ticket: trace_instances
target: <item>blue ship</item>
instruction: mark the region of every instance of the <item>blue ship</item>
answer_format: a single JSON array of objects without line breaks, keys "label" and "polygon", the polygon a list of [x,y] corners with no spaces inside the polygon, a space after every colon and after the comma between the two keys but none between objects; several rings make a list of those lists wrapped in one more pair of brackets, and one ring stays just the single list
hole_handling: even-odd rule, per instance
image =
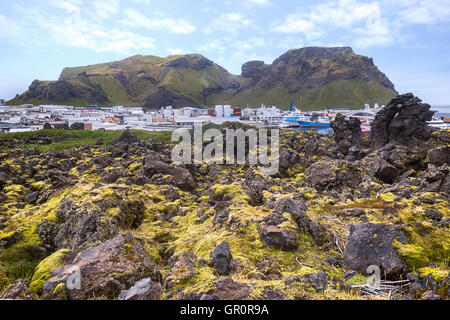
[{"label": "blue ship", "polygon": [[329,122],[320,122],[302,121],[298,121],[298,123],[300,127],[311,128],[331,128],[331,126]]}]

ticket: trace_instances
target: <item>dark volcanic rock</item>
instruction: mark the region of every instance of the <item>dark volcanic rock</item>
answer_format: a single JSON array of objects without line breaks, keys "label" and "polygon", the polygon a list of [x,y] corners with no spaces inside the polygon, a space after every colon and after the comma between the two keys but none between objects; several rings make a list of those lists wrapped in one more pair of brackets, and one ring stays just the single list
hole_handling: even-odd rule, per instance
[{"label": "dark volcanic rock", "polygon": [[233,281],[231,278],[226,278],[224,279],[219,279],[216,283],[216,288],[201,297],[201,300],[243,300],[249,296],[251,292],[251,287],[245,284]]},{"label": "dark volcanic rock", "polygon": [[65,102],[72,98],[77,98],[82,99],[96,103],[102,104],[106,103],[108,99],[100,85],[91,83],[87,77],[88,85],[86,86],[77,86],[68,81],[63,80],[59,80],[55,82],[48,83],[43,81],[35,80],[30,86],[28,91],[21,98],[25,100],[33,99],[43,97],[49,101],[60,102]]},{"label": "dark volcanic rock", "polygon": [[72,200],[63,199],[58,207],[57,214],[59,221],[63,223],[58,225],[44,220],[38,227],[38,233],[41,240],[52,249],[68,248],[75,249],[81,249],[92,243],[98,243],[114,237],[118,232],[117,227],[110,221],[106,220],[103,215],[95,212],[89,212],[84,210],[73,204]]},{"label": "dark volcanic rock", "polygon": [[348,155],[350,148],[354,147],[353,153],[357,153],[355,148],[362,145],[362,136],[361,123],[359,119],[354,117],[347,119],[339,113],[335,118],[335,120],[331,122],[331,126],[334,132],[334,137],[336,144],[335,149],[339,152],[346,156]]},{"label": "dark volcanic rock", "polygon": [[193,277],[196,264],[197,264],[197,257],[193,254],[186,251],[178,255],[173,256],[169,259],[168,263],[171,268],[170,273],[165,280],[164,287],[169,288],[177,282],[186,280]]},{"label": "dark volcanic rock", "polygon": [[6,289],[0,297],[0,300],[33,300],[32,294],[28,288],[30,284],[30,281],[20,279]]},{"label": "dark volcanic rock", "polygon": [[157,160],[153,157],[146,157],[144,161],[144,172],[147,177],[151,178],[157,174],[165,175],[169,175],[173,177],[175,184],[181,189],[188,190],[192,190],[195,186],[195,181],[192,175],[189,170],[179,167],[174,167],[162,161]]},{"label": "dark volcanic rock", "polygon": [[266,245],[278,248],[282,250],[290,251],[298,249],[298,235],[292,230],[281,229],[279,226],[269,225],[264,225],[259,227],[259,232],[262,240]]},{"label": "dark volcanic rock", "polygon": [[295,201],[289,198],[284,198],[277,202],[274,208],[275,212],[282,213],[286,212],[290,214],[294,219],[298,227],[300,232],[305,233],[309,233],[318,245],[323,245],[329,240],[330,236],[326,228],[316,221],[310,219],[306,213],[307,208],[304,202],[300,201]]},{"label": "dark volcanic rock", "polygon": [[287,219],[282,216],[282,214],[274,212],[265,218],[258,228],[258,230],[262,240],[266,245],[288,251],[296,250],[298,247],[298,233],[297,229],[290,227],[283,226],[283,223],[287,222]]},{"label": "dark volcanic rock", "polygon": [[353,164],[347,161],[341,160],[322,160],[315,163],[308,168],[306,172],[306,176],[305,180],[308,182],[309,186],[314,188],[319,192],[331,190],[331,189],[338,190],[343,187],[347,187],[354,189],[360,184],[362,177],[360,170]]},{"label": "dark volcanic rock", "polygon": [[268,190],[268,186],[267,179],[260,175],[255,173],[255,169],[249,169],[246,173],[244,187],[251,200],[251,204],[256,205],[261,205],[264,199],[263,196],[263,191]]},{"label": "dark volcanic rock", "polygon": [[439,147],[432,149],[428,151],[428,155],[429,163],[438,166],[440,166],[446,163],[450,165],[450,146],[439,146]]},{"label": "dark volcanic rock", "polygon": [[[394,90],[394,86],[388,78],[376,68],[371,58],[360,56],[356,57],[352,49],[348,47],[333,48],[315,47],[307,47],[305,48],[290,50],[275,60],[271,66],[271,75],[281,79],[291,92],[296,92],[300,88],[312,88],[318,85],[323,85],[335,80],[342,79],[353,79],[357,78],[367,81],[377,81],[387,88]],[[337,62],[331,66],[328,72],[321,73],[323,66],[319,67],[320,63],[325,64],[324,61],[330,61]],[[347,59],[352,56],[354,59]]]},{"label": "dark volcanic rock", "polygon": [[73,123],[70,127],[71,130],[84,130],[84,123],[76,122],[78,123]]},{"label": "dark volcanic rock", "polygon": [[421,103],[420,99],[411,94],[400,95],[395,98],[383,109],[377,114],[372,124],[371,137],[371,144],[372,148],[380,148],[387,144],[397,144],[414,147],[415,146],[421,146],[431,138],[432,128],[425,122],[431,120],[434,112],[430,110],[430,105]]},{"label": "dark volcanic rock", "polygon": [[328,285],[328,277],[324,272],[321,272],[317,273],[312,273],[305,276],[306,277],[306,281],[312,285],[317,291],[324,291],[327,289]]},{"label": "dark volcanic rock", "polygon": [[213,257],[214,263],[214,268],[219,275],[224,275],[228,274],[231,270],[231,263],[233,258],[230,250],[229,245],[227,242],[223,242],[215,248],[211,254],[212,259]]},{"label": "dark volcanic rock", "polygon": [[44,283],[43,290],[44,294],[52,292],[58,284],[67,282],[68,278],[78,269],[81,277],[80,281],[81,289],[73,288],[67,288],[68,297],[72,300],[83,300],[98,297],[103,297],[109,299],[116,299],[122,291],[132,286],[140,279],[149,277],[156,282],[161,282],[161,275],[142,246],[133,238],[129,236],[126,237],[120,236],[107,241],[96,247],[92,247],[83,251],[76,256],[71,263],[55,269],[50,272],[52,277]]},{"label": "dark volcanic rock", "polygon": [[242,76],[246,78],[260,79],[268,70],[269,66],[265,65],[264,61],[252,61],[245,63],[242,67]]},{"label": "dark volcanic rock", "polygon": [[372,164],[372,168],[371,169],[375,177],[386,183],[392,183],[394,179],[398,177],[400,173],[398,169],[380,157],[376,157],[373,162]]},{"label": "dark volcanic rock", "polygon": [[138,142],[139,142],[139,138],[135,135],[130,132],[129,130],[125,130],[120,137],[114,140],[113,143],[113,144],[124,143],[132,144]]},{"label": "dark volcanic rock", "polygon": [[257,300],[266,300],[270,301],[283,300],[289,300],[285,295],[280,289],[276,289],[269,287],[265,287],[262,296]]},{"label": "dark volcanic rock", "polygon": [[373,224],[367,223],[361,224],[351,225],[350,233],[344,253],[344,263],[348,269],[366,273],[367,268],[372,265],[379,266],[383,275],[390,279],[395,279],[404,273],[406,267],[398,255],[396,251],[392,246],[393,239],[396,239],[401,242],[406,242],[406,236],[401,230],[399,226],[393,226],[381,224]]}]

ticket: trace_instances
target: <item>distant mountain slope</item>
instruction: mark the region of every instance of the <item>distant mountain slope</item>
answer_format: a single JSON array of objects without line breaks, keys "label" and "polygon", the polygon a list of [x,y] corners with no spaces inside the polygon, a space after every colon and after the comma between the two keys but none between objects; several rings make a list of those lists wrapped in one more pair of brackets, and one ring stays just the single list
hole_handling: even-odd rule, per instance
[{"label": "distant mountain slope", "polygon": [[211,106],[215,104],[231,104],[235,106],[258,105],[262,103],[269,105],[275,104],[287,108],[290,100],[301,87],[303,92],[296,106],[311,109],[333,106],[361,107],[366,103],[385,103],[396,94],[394,86],[386,76],[374,64],[372,59],[355,54],[351,48],[329,48],[309,47],[289,51],[269,65],[259,61],[254,61],[243,64],[241,76],[232,75],[223,68],[203,56],[195,54],[163,58],[152,56],[134,56],[121,61],[82,67],[64,69],[58,81],[34,81],[28,91],[8,102],[9,105],[28,103],[39,104],[48,103],[69,104],[79,106],[94,104],[109,106],[117,105],[142,106],[153,108],[169,105],[178,106]]}]

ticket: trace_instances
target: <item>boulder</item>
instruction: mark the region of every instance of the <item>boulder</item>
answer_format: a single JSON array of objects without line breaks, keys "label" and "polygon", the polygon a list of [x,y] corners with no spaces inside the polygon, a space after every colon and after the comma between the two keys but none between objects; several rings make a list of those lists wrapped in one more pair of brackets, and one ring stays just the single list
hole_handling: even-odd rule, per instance
[{"label": "boulder", "polygon": [[38,227],[38,233],[41,240],[52,249],[69,248],[75,250],[81,250],[85,248],[90,244],[97,244],[107,240],[115,236],[118,231],[117,227],[102,214],[95,212],[90,212],[80,208],[74,204],[71,200],[63,199],[60,204],[57,210],[57,214],[60,224],[58,224],[44,220]]},{"label": "boulder", "polygon": [[27,199],[28,203],[33,204],[35,204],[37,201],[39,197],[39,191],[34,191],[36,192],[30,192],[27,197]]},{"label": "boulder", "polygon": [[390,143],[404,145],[413,147],[416,146],[422,146],[430,139],[432,132],[432,128],[428,126],[427,121],[431,121],[434,112],[430,110],[430,105],[426,104],[422,104],[420,99],[410,93],[408,94],[400,95],[390,101],[387,106],[377,113],[372,124],[371,137],[371,147],[375,149],[382,147]]},{"label": "boulder", "polygon": [[348,241],[344,251],[344,263],[348,269],[357,271],[366,274],[368,266],[375,265],[380,267],[382,277],[389,279],[396,279],[405,272],[406,266],[400,258],[396,251],[392,246],[393,239],[396,239],[403,243],[407,240],[405,235],[399,226],[380,224],[375,224],[366,223],[362,224],[355,224],[351,226]]},{"label": "boulder", "polygon": [[331,122],[331,126],[334,132],[334,138],[336,143],[335,150],[341,153],[346,156],[349,154],[349,149],[354,147],[352,152],[356,153],[357,146],[362,146],[362,138],[361,121],[357,118],[351,117],[350,119],[346,119],[344,115],[338,114],[335,118],[335,120]]},{"label": "boulder", "polygon": [[380,180],[385,183],[393,183],[394,179],[398,177],[400,173],[398,169],[386,161],[382,158],[378,156],[374,158],[370,168],[374,176]]},{"label": "boulder", "polygon": [[420,299],[421,300],[429,300],[433,301],[438,300],[442,300],[441,296],[437,294],[432,291],[428,291],[424,293]]},{"label": "boulder", "polygon": [[446,164],[450,165],[450,146],[440,146],[435,148],[428,151],[428,157],[429,163],[438,166],[442,166],[440,165]]},{"label": "boulder", "polygon": [[[41,241],[50,248],[54,249],[68,248],[79,251],[93,244],[99,244],[116,236],[120,229],[124,229],[135,228],[139,226],[143,218],[145,206],[142,200],[127,200],[118,198],[120,211],[113,217],[107,217],[104,212],[99,212],[99,210],[87,211],[86,207],[74,203],[69,199],[63,199],[60,203],[57,210],[58,224],[44,220],[38,227],[38,233]],[[104,211],[109,208],[105,202],[100,205],[105,205]]]},{"label": "boulder", "polygon": [[[43,284],[43,295],[51,294],[58,289],[60,284],[65,284],[68,298],[71,300],[83,300],[102,297],[108,299],[116,299],[122,291],[132,286],[140,279],[149,277],[156,282],[161,282],[161,275],[142,246],[131,236],[120,236],[107,241],[98,246],[89,248],[77,254],[73,260],[69,263],[50,271],[51,277]],[[68,286],[68,283],[73,275],[78,272],[80,288]]]},{"label": "boulder", "polygon": [[296,250],[298,247],[298,235],[292,230],[281,229],[279,226],[269,225],[259,226],[259,232],[262,240],[266,245],[277,248],[281,250],[290,251]]},{"label": "boulder", "polygon": [[252,278],[256,279],[267,280],[272,280],[281,279],[283,276],[279,269],[281,269],[280,262],[272,258],[268,257],[266,257],[263,261],[259,262],[256,266],[256,268],[258,272],[256,274],[252,275]]},{"label": "boulder", "polygon": [[251,292],[251,287],[245,284],[233,281],[231,278],[223,278],[225,279],[220,279],[216,281],[215,287],[209,292],[205,294],[201,297],[201,300],[226,300],[230,301],[235,300],[243,300],[249,296]]},{"label": "boulder", "polygon": [[159,283],[155,283],[149,278],[138,281],[134,286],[127,290],[122,291],[119,296],[117,300],[160,300],[162,292],[162,288]]},{"label": "boulder", "polygon": [[113,143],[114,144],[124,143],[131,144],[138,142],[139,142],[139,138],[135,135],[130,132],[129,130],[125,130],[120,137],[114,140]]},{"label": "boulder", "polygon": [[259,233],[263,242],[265,245],[277,248],[281,250],[290,251],[296,250],[298,247],[298,231],[297,226],[284,217],[282,214],[274,212],[265,218],[258,228]]},{"label": "boulder", "polygon": [[219,275],[224,275],[228,274],[231,270],[231,263],[233,258],[230,250],[229,245],[227,242],[223,242],[215,248],[211,254],[212,259],[213,257],[214,263],[214,268]]},{"label": "boulder", "polygon": [[168,263],[171,269],[169,274],[165,280],[164,286],[168,289],[178,282],[187,280],[188,279],[194,277],[195,267],[197,263],[197,257],[193,254],[187,251],[186,251],[178,255],[173,256],[169,259]]},{"label": "boulder", "polygon": [[311,165],[307,170],[305,174],[305,179],[309,186],[320,192],[327,191],[332,189],[337,190],[344,187],[348,187],[354,189],[358,186],[361,181],[362,177],[360,170],[353,164],[347,161],[341,160],[321,160]]},{"label": "boulder", "polygon": [[254,169],[248,169],[245,176],[245,181],[243,185],[244,189],[250,198],[251,202],[255,206],[263,204],[264,200],[263,193],[264,190],[268,190],[268,186],[267,179],[260,175],[256,173]]},{"label": "boulder", "polygon": [[71,130],[84,130],[84,123],[76,122],[78,123],[73,123],[70,127]]},{"label": "boulder", "polygon": [[171,176],[176,186],[184,190],[193,190],[195,187],[195,181],[190,171],[184,168],[172,166],[162,161],[158,160],[153,157],[146,157],[144,161],[144,173],[147,177],[152,178],[155,174],[167,175]]},{"label": "boulder", "polygon": [[265,287],[263,292],[262,296],[257,299],[260,300],[275,301],[280,300],[289,300],[286,296],[280,289],[276,289],[269,287]]},{"label": "boulder", "polygon": [[321,246],[325,244],[331,238],[329,233],[325,227],[320,224],[320,223],[309,218],[307,214],[306,215],[307,208],[304,202],[297,200],[295,201],[289,198],[285,198],[278,201],[275,205],[274,211],[281,214],[285,213],[289,213],[294,219],[298,227],[300,232],[310,234],[316,243]]},{"label": "boulder", "polygon": [[8,287],[0,296],[0,300],[33,300],[32,294],[28,288],[31,282],[23,279],[18,279],[15,283]]},{"label": "boulder", "polygon": [[436,221],[441,221],[443,217],[443,214],[437,210],[432,208],[427,208],[425,211],[425,216],[430,219]]},{"label": "boulder", "polygon": [[307,274],[305,277],[307,282],[313,286],[317,291],[324,291],[327,289],[328,285],[328,281],[329,279],[327,275],[323,272],[317,272],[319,273],[315,273]]}]

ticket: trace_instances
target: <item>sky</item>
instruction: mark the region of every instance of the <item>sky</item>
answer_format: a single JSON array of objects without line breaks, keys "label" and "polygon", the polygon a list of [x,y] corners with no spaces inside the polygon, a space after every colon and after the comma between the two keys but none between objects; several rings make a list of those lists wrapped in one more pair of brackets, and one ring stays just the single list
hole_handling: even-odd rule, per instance
[{"label": "sky", "polygon": [[115,0],[0,0],[0,97],[9,99],[25,91],[33,80],[57,80],[64,67],[73,67],[120,60],[136,54],[153,55],[164,57],[176,54],[200,53],[235,74],[240,74],[242,64],[251,60],[263,60],[268,64],[288,50],[308,46],[351,46],[356,53],[371,57],[382,72],[386,73],[400,93],[412,92],[426,102],[435,105],[450,105],[450,0],[326,0],[318,1],[296,0]]}]

